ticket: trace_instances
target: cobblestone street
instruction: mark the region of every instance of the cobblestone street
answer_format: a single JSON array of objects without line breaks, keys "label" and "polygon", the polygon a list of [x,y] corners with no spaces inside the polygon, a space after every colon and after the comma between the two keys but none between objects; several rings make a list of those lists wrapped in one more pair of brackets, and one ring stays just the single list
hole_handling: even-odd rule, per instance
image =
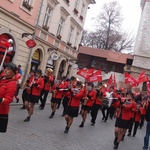
[{"label": "cobblestone street", "polygon": [[[102,116],[100,110],[99,112],[97,121],[95,126],[91,126],[90,121],[90,116],[89,114],[84,128],[80,128],[78,127],[81,121],[81,117],[79,114],[78,118],[75,118],[73,123],[68,134],[63,133],[66,125],[64,117],[61,116],[62,112],[62,106],[57,110],[56,114],[53,119],[49,119],[50,113],[51,113],[50,108],[50,96],[47,100],[47,104],[44,110],[39,110],[38,105],[35,106],[35,110],[30,122],[24,122],[24,120],[27,116],[27,110],[20,110],[21,104],[21,99],[19,104],[16,104],[15,101],[11,104],[11,108],[10,112],[9,119],[8,129],[6,133],[1,133],[0,138],[0,150],[113,150],[114,128],[115,119],[109,120],[105,123],[101,121]],[[125,139],[119,146],[119,150],[142,150],[143,143],[143,139],[145,132],[145,125],[144,128],[138,130],[136,137],[125,137]]]}]

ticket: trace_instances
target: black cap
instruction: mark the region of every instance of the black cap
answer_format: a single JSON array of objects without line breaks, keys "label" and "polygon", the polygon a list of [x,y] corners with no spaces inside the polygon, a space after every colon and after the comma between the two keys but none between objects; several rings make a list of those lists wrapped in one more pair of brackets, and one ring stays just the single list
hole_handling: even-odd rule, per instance
[{"label": "black cap", "polygon": [[42,70],[40,69],[39,69],[35,72],[41,74],[42,74]]},{"label": "black cap", "polygon": [[14,73],[16,73],[17,67],[14,63],[10,62],[11,63],[4,64],[4,68],[7,67],[11,69]]}]

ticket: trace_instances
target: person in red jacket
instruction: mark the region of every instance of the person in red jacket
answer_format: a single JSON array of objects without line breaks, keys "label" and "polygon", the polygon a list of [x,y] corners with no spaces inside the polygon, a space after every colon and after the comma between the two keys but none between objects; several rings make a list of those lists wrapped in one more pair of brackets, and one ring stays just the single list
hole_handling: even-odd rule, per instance
[{"label": "person in red jacket", "polygon": [[114,107],[116,108],[117,112],[115,127],[115,136],[114,145],[114,149],[118,149],[119,144],[122,140],[124,135],[125,135],[126,131],[129,127],[129,124],[131,116],[130,114],[132,109],[134,109],[134,105],[132,101],[132,100],[134,97],[132,92],[130,91],[129,90],[126,94],[126,98],[123,98],[122,101],[119,97],[118,99],[115,103],[114,101]]},{"label": "person in red jacket", "polygon": [[28,112],[28,116],[27,117],[24,121],[25,122],[29,122],[32,114],[33,114],[34,108],[35,103],[38,103],[40,96],[41,90],[43,89],[44,85],[44,81],[42,77],[41,78],[42,73],[41,69],[38,69],[36,72],[35,77],[31,79],[33,80],[31,82],[30,80],[29,86],[30,84],[28,92],[29,93],[26,97],[25,102],[25,108],[26,108]]},{"label": "person in red jacket", "polygon": [[80,127],[84,127],[84,124],[86,120],[88,112],[91,110],[94,103],[96,99],[96,91],[94,89],[94,84],[90,82],[89,82],[87,87],[86,85],[86,91],[83,96],[83,101],[82,106],[81,110],[82,109],[81,113],[82,117],[82,121],[80,125],[78,126]]},{"label": "person in red jacket", "polygon": [[25,83],[24,84],[24,89],[22,93],[22,97],[23,105],[20,109],[26,109],[25,106],[25,101],[26,97],[28,94],[30,89],[30,85],[32,82],[35,76],[34,77],[35,73],[35,70],[31,70]]},{"label": "person in red jacket", "polygon": [[44,87],[41,92],[40,98],[41,104],[41,105],[39,106],[41,111],[42,110],[44,109],[48,94],[51,88],[52,84],[54,81],[54,76],[52,75],[53,71],[51,68],[47,68],[46,76],[45,74],[43,78],[44,78]]},{"label": "person in red jacket", "polygon": [[99,109],[101,109],[102,105],[101,107],[102,103],[102,93],[98,90],[96,90],[96,101],[95,99],[94,104],[91,111],[91,117],[92,117],[91,121],[91,125],[94,126],[95,124],[95,123]]},{"label": "person in red jacket", "polygon": [[19,68],[17,68],[16,71],[15,79],[17,84],[17,89],[15,94],[16,104],[17,102],[18,104],[19,100],[18,96],[21,82],[21,74],[19,72]]},{"label": "person in red jacket", "polygon": [[8,119],[9,109],[9,105],[13,100],[13,98],[15,94],[17,86],[16,84],[15,77],[16,69],[16,65],[13,63],[9,63],[4,66],[3,76],[0,79],[0,132],[4,132],[3,133],[7,131]]},{"label": "person in red jacket", "polygon": [[77,117],[79,112],[80,102],[81,99],[83,95],[82,84],[82,82],[78,81],[77,80],[76,87],[77,88],[74,88],[70,89],[70,99],[68,105],[67,112],[65,116],[66,124],[67,124],[65,129],[64,133],[68,133],[69,129],[73,122],[74,117]]},{"label": "person in red jacket", "polygon": [[58,89],[64,89],[64,84],[62,84],[60,79],[53,81],[55,82],[53,86],[52,87],[52,91],[51,106],[52,112],[50,116],[49,117],[49,118],[53,118],[55,114],[56,110],[57,103],[58,104],[59,104],[62,98],[62,95],[63,91]]}]

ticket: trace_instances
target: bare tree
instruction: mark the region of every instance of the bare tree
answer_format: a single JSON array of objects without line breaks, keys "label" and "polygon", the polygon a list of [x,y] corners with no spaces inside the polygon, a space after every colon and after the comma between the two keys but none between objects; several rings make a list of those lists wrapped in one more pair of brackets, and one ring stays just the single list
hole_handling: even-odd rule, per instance
[{"label": "bare tree", "polygon": [[118,2],[114,1],[107,4],[104,4],[102,11],[98,16],[94,19],[96,24],[95,27],[96,27],[96,31],[92,32],[84,31],[83,33],[83,37],[81,41],[82,44],[88,46],[105,49],[106,50],[111,50],[120,51],[123,49],[128,49],[132,47],[133,42],[133,38],[132,38],[126,33],[122,32],[122,24],[123,18],[121,14],[121,8]]}]

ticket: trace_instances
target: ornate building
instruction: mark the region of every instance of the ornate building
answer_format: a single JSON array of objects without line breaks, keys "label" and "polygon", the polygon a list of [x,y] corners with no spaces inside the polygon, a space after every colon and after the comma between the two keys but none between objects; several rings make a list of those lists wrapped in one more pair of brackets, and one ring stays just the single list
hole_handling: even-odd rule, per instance
[{"label": "ornate building", "polygon": [[[89,4],[95,4],[95,0],[73,0],[75,1],[67,0],[1,0],[0,7],[0,45],[3,38],[4,40],[13,39],[13,51],[7,57],[7,61],[12,61],[18,65],[21,64],[24,76],[31,69],[42,69],[44,73],[46,68],[47,67],[53,68],[55,77],[59,77],[66,74],[69,78],[72,75],[73,65],[77,59],[78,50],[78,46],[80,42],[85,19]],[[26,43],[29,39],[33,39],[36,43],[36,46],[32,48],[27,47]],[[4,54],[4,49],[0,49],[2,58]]]}]

